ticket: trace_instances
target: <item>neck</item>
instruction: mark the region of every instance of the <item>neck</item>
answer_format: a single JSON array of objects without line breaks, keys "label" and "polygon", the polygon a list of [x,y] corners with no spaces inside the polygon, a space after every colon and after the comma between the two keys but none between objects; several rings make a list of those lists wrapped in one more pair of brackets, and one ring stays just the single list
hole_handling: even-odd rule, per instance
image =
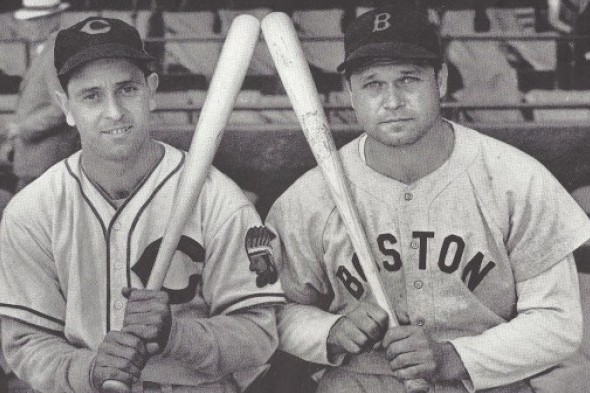
[{"label": "neck", "polygon": [[101,160],[97,161],[82,154],[82,163],[85,173],[89,177],[95,182],[114,200],[126,198],[144,178],[147,174],[160,159],[163,153],[160,145],[151,139],[145,148],[138,151],[134,157],[130,157],[124,160],[118,161]]},{"label": "neck", "polygon": [[369,136],[366,141],[365,148],[366,163],[372,169],[394,179],[406,184],[411,184],[439,168],[451,155],[454,144],[454,134],[451,126],[439,118],[433,127],[420,139],[415,144],[399,146],[387,146],[373,139]]}]

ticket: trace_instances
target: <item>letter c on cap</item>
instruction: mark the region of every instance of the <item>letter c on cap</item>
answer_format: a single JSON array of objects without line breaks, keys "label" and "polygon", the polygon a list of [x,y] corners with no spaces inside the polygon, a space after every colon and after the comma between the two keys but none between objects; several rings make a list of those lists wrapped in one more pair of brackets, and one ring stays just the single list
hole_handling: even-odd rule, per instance
[{"label": "letter c on cap", "polygon": [[111,26],[107,20],[92,20],[88,22],[87,22],[80,31],[89,34],[98,34],[110,32]]}]

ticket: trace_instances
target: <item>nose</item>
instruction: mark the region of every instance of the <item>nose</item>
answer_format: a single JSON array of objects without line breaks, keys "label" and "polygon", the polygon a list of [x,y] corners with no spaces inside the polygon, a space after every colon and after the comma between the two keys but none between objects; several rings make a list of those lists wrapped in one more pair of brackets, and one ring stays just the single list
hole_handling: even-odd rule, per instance
[{"label": "nose", "polygon": [[119,102],[116,96],[111,95],[107,98],[106,102],[105,115],[109,118],[113,120],[117,120],[121,119],[123,115],[123,111]]},{"label": "nose", "polygon": [[385,95],[384,100],[384,107],[387,109],[397,109],[401,107],[405,104],[404,98],[401,92],[393,85],[389,85],[386,90],[384,94]]}]

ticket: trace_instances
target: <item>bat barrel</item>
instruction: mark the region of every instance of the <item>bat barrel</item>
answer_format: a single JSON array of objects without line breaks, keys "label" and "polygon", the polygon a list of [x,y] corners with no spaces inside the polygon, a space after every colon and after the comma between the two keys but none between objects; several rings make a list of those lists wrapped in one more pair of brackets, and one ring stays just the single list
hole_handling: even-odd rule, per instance
[{"label": "bat barrel", "polygon": [[[326,181],[351,240],[354,249],[364,270],[367,281],[377,304],[388,313],[390,326],[397,326],[397,319],[382,285],[376,265],[373,259],[359,215],[351,195],[341,162],[331,134],[319,95],[291,18],[285,13],[275,12],[267,15],[261,23],[263,34],[276,67],[307,140]],[[404,383],[406,390],[411,393],[423,393],[429,390],[429,384],[423,380],[411,380]]]},{"label": "bat barrel", "polygon": [[[260,31],[260,22],[254,16],[243,14],[233,20],[217,63],[190,147],[176,193],[172,210],[146,289],[159,290],[163,284],[188,218],[197,201],[206,179],[234,104],[243,83],[253,52],[258,40]],[[102,387],[104,392],[113,393],[129,393],[132,389],[122,382],[114,380],[106,380]],[[150,352],[157,348],[155,343],[146,343]]]},{"label": "bat barrel", "polygon": [[215,155],[234,104],[242,85],[255,47],[259,38],[260,22],[254,16],[245,14],[237,17],[233,20],[216,66],[186,159],[185,168],[181,175],[179,186],[176,194],[174,207],[147,285],[147,289],[160,289],[163,284],[171,260],[183,232],[186,221],[197,200]]}]

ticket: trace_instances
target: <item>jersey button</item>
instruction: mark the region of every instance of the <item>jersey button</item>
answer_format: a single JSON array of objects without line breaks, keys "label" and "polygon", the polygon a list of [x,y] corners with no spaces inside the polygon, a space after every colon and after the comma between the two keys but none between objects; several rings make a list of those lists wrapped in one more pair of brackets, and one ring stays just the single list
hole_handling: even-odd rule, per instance
[{"label": "jersey button", "polygon": [[411,241],[410,246],[410,247],[414,249],[418,249],[419,248],[419,244],[418,241],[415,240]]},{"label": "jersey button", "polygon": [[418,280],[414,282],[414,285],[416,289],[421,289],[423,286],[423,282],[419,280]]},{"label": "jersey button", "polygon": [[120,230],[122,226],[120,222],[116,222],[113,226],[113,229],[116,230]]},{"label": "jersey button", "polygon": [[121,269],[123,266],[121,262],[117,262],[114,264],[115,268],[116,269]]},{"label": "jersey button", "polygon": [[418,326],[423,326],[425,324],[425,320],[421,318],[419,318],[416,323],[417,323]]},{"label": "jersey button", "polygon": [[114,308],[117,310],[119,310],[123,308],[123,302],[121,301],[116,301],[114,304]]},{"label": "jersey button", "polygon": [[413,198],[413,194],[411,193],[405,193],[404,198],[407,201],[411,201]]}]

